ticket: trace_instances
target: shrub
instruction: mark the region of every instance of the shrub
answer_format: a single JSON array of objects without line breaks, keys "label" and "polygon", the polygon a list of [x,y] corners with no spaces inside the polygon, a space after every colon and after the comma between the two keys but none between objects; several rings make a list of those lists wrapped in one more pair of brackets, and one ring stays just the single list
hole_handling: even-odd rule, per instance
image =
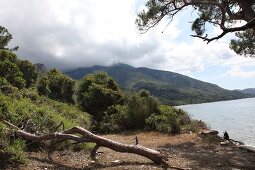
[{"label": "shrub", "polygon": [[118,133],[127,130],[128,124],[127,110],[127,106],[125,105],[115,105],[108,107],[108,108],[104,113],[104,115],[101,121],[95,124],[93,129],[100,133]]},{"label": "shrub", "polygon": [[85,76],[79,83],[77,93],[77,102],[81,108],[83,110],[93,115],[94,120],[98,122],[100,122],[104,116],[104,114],[103,114],[108,108],[109,107],[113,105],[123,104],[123,96],[122,92],[116,82],[110,77],[105,73],[101,72],[96,72],[96,73]]},{"label": "shrub", "polygon": [[0,50],[0,77],[5,78],[7,82],[8,82],[13,86],[17,87],[20,89],[24,87],[29,87],[33,84],[34,84],[37,78],[37,74],[35,66],[33,64],[26,60],[25,61],[18,59],[16,55],[13,53],[8,51],[2,50]]},{"label": "shrub", "polygon": [[37,67],[28,61],[26,60],[18,60],[17,65],[18,66],[20,71],[22,72],[24,80],[26,81],[26,88],[28,88],[35,84],[36,80],[37,80],[38,74],[36,68]]},{"label": "shrub", "polygon": [[149,117],[146,120],[146,125],[147,129],[152,130],[157,130],[161,132],[177,134],[181,133],[180,132],[180,124],[177,115],[176,110],[172,107],[164,105],[162,105],[158,108],[160,108],[160,114],[153,114]]},{"label": "shrub", "polygon": [[24,153],[25,145],[24,141],[23,141],[19,139],[10,138],[8,135],[6,128],[4,124],[0,123],[0,162],[1,168],[3,168],[9,164],[18,164],[25,163],[26,160],[25,157]]},{"label": "shrub", "polygon": [[[55,131],[60,122],[64,122],[64,128],[70,128],[76,126],[81,126],[85,128],[89,128],[90,124],[90,116],[85,112],[80,111],[79,109],[74,106],[52,100],[48,98],[41,96],[37,95],[35,89],[23,89],[9,94],[4,95],[0,91],[0,120],[4,120],[8,121],[25,130],[31,133],[37,134],[41,134],[50,133]],[[10,133],[7,133],[6,127],[0,121],[0,163],[1,167],[6,166],[3,164],[24,163],[25,159],[23,152],[26,147],[25,143],[19,139],[14,136],[10,136]],[[31,145],[28,143],[27,149],[30,150],[36,149],[40,146],[45,146],[43,141],[38,143],[34,143]]]},{"label": "shrub", "polygon": [[153,113],[158,114],[159,114],[159,104],[158,100],[150,95],[148,91],[142,90],[138,93],[140,94],[133,94],[129,96],[128,101],[128,124],[128,128],[131,129],[144,129],[145,127],[145,120],[153,114]]},{"label": "shrub", "polygon": [[8,152],[13,153],[13,155],[11,159],[10,160],[14,162],[21,163],[25,163],[26,160],[24,152],[25,147],[25,143],[24,141],[20,139],[16,139],[16,141],[15,139],[7,149]]},{"label": "shrub", "polygon": [[39,81],[38,80],[37,89],[39,94],[42,95],[46,96],[52,99],[64,102],[73,104],[74,102],[73,96],[75,91],[75,81],[73,80],[69,77],[63,74],[57,70],[55,69],[51,69],[45,76],[41,77]]}]

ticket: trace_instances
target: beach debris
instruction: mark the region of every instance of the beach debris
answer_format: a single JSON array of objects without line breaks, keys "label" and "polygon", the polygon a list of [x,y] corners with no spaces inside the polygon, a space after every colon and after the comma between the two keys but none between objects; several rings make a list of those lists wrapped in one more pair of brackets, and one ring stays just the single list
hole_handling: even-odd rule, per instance
[{"label": "beach debris", "polygon": [[229,145],[231,143],[228,141],[224,141],[219,143],[221,144],[219,145],[224,146]]},{"label": "beach debris", "polygon": [[203,131],[198,134],[203,135],[208,135],[209,134],[214,135],[218,135],[220,133],[218,131],[214,130],[209,130],[207,131]]},{"label": "beach debris", "polygon": [[115,161],[111,161],[111,163],[115,163],[116,164],[122,162],[119,160],[113,160]]}]

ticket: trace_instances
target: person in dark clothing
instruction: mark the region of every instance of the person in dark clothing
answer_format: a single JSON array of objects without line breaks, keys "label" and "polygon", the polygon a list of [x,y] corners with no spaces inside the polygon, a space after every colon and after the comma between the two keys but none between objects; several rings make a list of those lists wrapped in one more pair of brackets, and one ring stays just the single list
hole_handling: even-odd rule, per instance
[{"label": "person in dark clothing", "polygon": [[229,136],[226,130],[224,133],[224,138],[225,140],[229,140]]}]

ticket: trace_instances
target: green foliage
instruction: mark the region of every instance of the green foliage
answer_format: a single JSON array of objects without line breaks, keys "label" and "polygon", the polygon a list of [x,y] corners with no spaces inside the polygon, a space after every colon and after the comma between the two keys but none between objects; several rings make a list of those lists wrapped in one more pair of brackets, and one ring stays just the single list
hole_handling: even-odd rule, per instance
[{"label": "green foliage", "polygon": [[7,86],[9,85],[9,83],[4,77],[0,77],[0,87]]},{"label": "green foliage", "polygon": [[[36,88],[33,85],[37,78],[36,70],[34,66],[27,61],[22,61],[17,58],[15,54],[5,51],[1,51],[0,66],[5,69],[0,69],[0,119],[9,121],[19,127],[31,133],[38,134],[55,132],[60,122],[64,124],[63,128],[70,128],[78,125],[87,128],[91,127],[92,130],[102,133],[117,133],[128,130],[143,130],[147,129],[160,131],[175,134],[180,133],[181,128],[191,122],[190,118],[183,111],[167,106],[159,106],[158,100],[152,96],[147,90],[142,90],[138,93],[127,93],[123,92],[115,81],[105,73],[101,72],[90,74],[83,78],[79,83],[77,89],[75,87],[75,81],[53,68],[38,80]],[[8,161],[19,162],[24,162],[23,151],[25,147],[24,142],[16,138],[12,138],[6,131],[6,127],[0,123],[0,158],[4,157],[8,157]],[[93,145],[78,144],[72,147],[73,150],[80,150],[86,148],[93,147]],[[70,145],[70,141],[62,143],[55,148],[62,149]],[[90,116],[85,112],[79,110],[76,106],[85,111],[89,112],[93,117],[92,127],[90,125]],[[18,77],[24,81],[23,85],[19,85],[15,81]],[[73,100],[74,92],[77,96],[77,103]],[[141,80],[141,73],[135,78]],[[197,126],[190,125],[190,129]],[[11,68],[6,70],[5,66]]]},{"label": "green foliage", "polygon": [[98,132],[103,133],[118,133],[128,130],[128,125],[129,127],[128,120],[129,122],[128,117],[127,111],[128,109],[127,105],[115,105],[108,107],[108,109],[103,113],[103,117],[101,121],[94,125],[94,129]]},{"label": "green foliage", "polygon": [[3,165],[0,167],[4,168],[6,165],[7,164],[16,164],[25,163],[26,159],[25,158],[24,152],[23,152],[25,148],[25,142],[20,139],[10,139],[12,138],[8,136],[8,133],[5,125],[1,123],[0,124],[0,165]]},{"label": "green foliage", "polygon": [[[232,0],[226,1],[196,0],[198,1],[175,0],[147,0],[146,5],[147,9],[144,9],[138,13],[138,17],[136,20],[136,24],[139,30],[143,32],[147,32],[151,28],[155,26],[160,23],[163,19],[167,17],[171,22],[176,15],[180,12],[184,11],[188,7],[193,8],[192,13],[196,13],[195,18],[192,14],[192,17],[193,20],[191,28],[196,34],[191,36],[200,38],[208,43],[214,40],[217,40],[223,37],[227,34],[231,32],[236,32],[237,40],[231,40],[230,47],[238,54],[254,57],[254,22],[253,20],[255,16],[254,10],[254,6],[252,1],[238,1]],[[219,27],[223,32],[215,36],[208,36],[208,32],[213,29],[210,27]],[[237,26],[239,25],[235,23],[242,22],[240,21],[247,23],[242,26]],[[242,33],[238,33],[239,30]]]},{"label": "green foliage", "polygon": [[45,76],[41,78],[40,79],[37,84],[37,88],[38,92],[40,95],[49,96],[50,92],[51,92],[48,86],[50,82],[47,76]]},{"label": "green foliage", "polygon": [[74,96],[75,88],[75,81],[73,80],[69,77],[63,74],[56,69],[51,69],[45,76],[41,77],[39,81],[38,80],[37,89],[39,94],[42,95],[46,96],[52,99],[68,103],[74,103],[73,94]]},{"label": "green foliage", "polygon": [[160,114],[153,114],[149,117],[146,120],[146,128],[149,130],[155,130],[166,133],[179,134],[182,132],[190,132],[188,131],[196,132],[200,129],[202,129],[206,128],[206,126],[202,121],[192,120],[188,114],[184,111],[181,109],[165,105],[161,105],[160,108]]},{"label": "green foliage", "polygon": [[37,75],[34,65],[27,61],[19,60],[16,55],[11,52],[4,50],[0,50],[0,76],[3,80],[3,78],[12,85],[21,89],[21,88],[25,87],[29,87],[36,81]]},{"label": "green foliage", "polygon": [[146,119],[146,123],[147,129],[154,130],[156,130],[167,133],[179,134],[181,129],[180,128],[180,124],[178,119],[177,110],[174,108],[169,106],[163,105],[161,105],[160,108],[160,114],[156,115],[157,114],[153,114],[148,118]]},{"label": "green foliage", "polygon": [[[21,128],[21,127],[26,131],[36,134],[49,133],[55,132],[57,130],[56,128],[61,121],[64,125],[64,128],[70,128],[76,126],[81,126],[85,128],[89,128],[90,124],[90,116],[86,113],[81,111],[74,106],[55,101],[37,94],[35,89],[23,89],[18,91],[14,91],[5,95],[0,92],[0,120],[5,120],[10,122]],[[16,138],[9,135],[13,133],[7,133],[6,127],[0,121],[0,164],[2,165],[8,163],[24,163],[25,159],[23,153],[25,146],[23,142]],[[30,145],[26,147],[31,147]]]},{"label": "green foliage", "polygon": [[122,104],[123,102],[123,98],[122,93],[119,88],[119,87],[115,81],[105,73],[101,72],[96,72],[96,73],[85,76],[80,82],[78,86],[77,95],[77,102],[82,109],[94,116],[94,120],[97,121],[101,121],[103,116],[103,112],[107,110],[107,108],[113,105]]},{"label": "green foliage", "polygon": [[142,90],[141,90],[139,94],[134,94],[129,97],[128,102],[128,126],[129,129],[143,129],[145,126],[145,120],[152,114],[158,114],[159,112],[158,104],[158,100],[150,95],[148,91]]},{"label": "green foliage", "polygon": [[9,96],[5,96],[0,93],[0,117],[2,120],[6,120],[11,122],[17,126],[22,127],[26,126],[26,130],[33,133],[38,132],[50,132],[54,131],[56,126],[62,121],[67,129],[68,128],[78,125],[85,127],[87,127],[89,123],[89,119],[88,114],[80,111],[76,108],[72,106],[65,104],[36,95],[28,90],[23,90]]},{"label": "green foliage", "polygon": [[26,83],[23,77],[23,75],[22,73],[17,66],[17,65],[8,60],[1,60],[0,63],[0,76],[4,78],[11,84],[19,88],[20,88],[24,87]]},{"label": "green foliage", "polygon": [[203,121],[199,120],[191,120],[190,123],[186,124],[185,124],[182,126],[182,130],[185,132],[197,132],[202,129],[207,129],[207,127],[205,123]]},{"label": "green foliage", "polygon": [[254,31],[251,29],[250,29],[243,32],[239,32],[235,33],[235,36],[239,39],[235,39],[231,40],[230,47],[233,50],[238,54],[242,55],[247,56],[253,57],[255,54],[255,38]]},{"label": "green foliage", "polygon": [[192,27],[192,31],[195,31],[197,35],[201,36],[202,35],[204,34],[205,30],[205,21],[200,18],[198,18],[193,22]]},{"label": "green foliage", "polygon": [[17,139],[13,141],[11,145],[7,148],[8,152],[13,153],[14,155],[10,160],[14,162],[21,163],[25,163],[26,160],[24,152],[25,147],[25,143],[24,141],[20,139]]},{"label": "green foliage", "polygon": [[34,65],[28,61],[26,60],[20,60],[17,64],[17,65],[22,73],[23,73],[23,76],[26,82],[26,88],[27,88],[33,85],[37,79],[38,73],[37,75],[37,71],[35,65]]},{"label": "green foliage", "polygon": [[42,97],[38,96],[35,92],[31,92],[30,90],[23,90],[13,94],[6,96],[0,93],[0,116],[1,120],[6,120],[11,122],[17,126],[22,127],[26,130],[32,133],[44,132],[45,133],[49,132],[53,132],[60,122],[64,122],[65,128],[70,128],[74,126],[79,125],[85,127],[89,126],[90,119],[87,113],[83,112],[72,106]]},{"label": "green foliage", "polygon": [[18,50],[18,47],[15,47],[11,49],[7,48],[8,45],[12,39],[12,36],[5,27],[1,26],[0,27],[0,50],[3,50],[1,49],[6,50],[14,51]]}]

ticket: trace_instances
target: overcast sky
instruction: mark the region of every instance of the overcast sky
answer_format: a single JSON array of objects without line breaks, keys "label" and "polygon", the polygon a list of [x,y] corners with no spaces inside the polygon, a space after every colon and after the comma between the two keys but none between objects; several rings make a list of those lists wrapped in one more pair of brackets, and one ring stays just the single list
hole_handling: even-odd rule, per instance
[{"label": "overcast sky", "polygon": [[[17,45],[21,48],[17,53],[22,59],[27,59],[34,63],[43,63],[49,67],[54,67],[64,70],[80,67],[85,67],[95,65],[103,65],[107,66],[118,63],[125,63],[137,67],[146,67],[165,70],[172,71],[187,75],[197,79],[217,84],[222,87],[228,89],[239,89],[255,87],[255,59],[247,58],[237,55],[229,49],[228,44],[230,35],[208,45],[201,40],[190,37],[190,21],[192,21],[192,14],[187,10],[181,13],[168,25],[166,20],[145,34],[140,34],[135,25],[135,21],[138,11],[144,8],[145,0],[35,0],[0,0],[0,25],[6,27],[13,36],[12,46]],[[215,35],[219,33],[219,29],[215,28],[210,30],[211,35]]]}]

